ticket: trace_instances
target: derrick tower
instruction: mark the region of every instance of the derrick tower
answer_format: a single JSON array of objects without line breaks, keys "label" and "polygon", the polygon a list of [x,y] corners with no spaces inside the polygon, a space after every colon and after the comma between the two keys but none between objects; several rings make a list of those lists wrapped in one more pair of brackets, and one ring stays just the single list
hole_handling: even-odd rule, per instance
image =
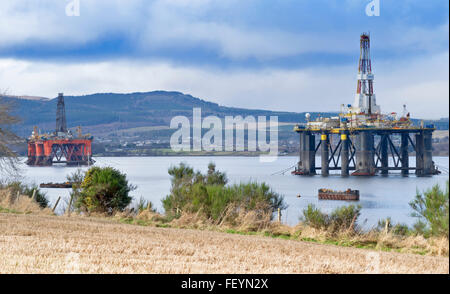
[{"label": "derrick tower", "polygon": [[58,96],[56,118],[56,134],[61,133],[66,133],[67,131],[66,117],[65,108],[64,98],[63,93],[59,93]]},{"label": "derrick tower", "polygon": [[372,72],[372,67],[370,53],[370,34],[363,33],[360,37],[360,56],[358,66],[357,84],[357,88],[354,103],[352,106],[352,112],[356,113],[375,114],[380,114],[380,107],[376,103],[376,99],[373,87],[374,75]]}]

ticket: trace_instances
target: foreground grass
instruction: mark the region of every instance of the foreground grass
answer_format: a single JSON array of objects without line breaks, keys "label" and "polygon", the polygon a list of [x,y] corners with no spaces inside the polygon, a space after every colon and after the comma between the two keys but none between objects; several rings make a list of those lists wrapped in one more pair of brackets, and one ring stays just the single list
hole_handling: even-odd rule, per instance
[{"label": "foreground grass", "polygon": [[[389,252],[409,253],[423,255],[448,256],[449,252],[448,240],[444,238],[425,238],[421,236],[400,236],[390,233],[386,233],[354,234],[350,233],[334,234],[300,225],[292,227],[274,222],[264,222],[258,230],[257,222],[247,215],[241,216],[243,220],[239,221],[244,225],[236,226],[212,223],[194,214],[185,214],[177,219],[169,219],[165,216],[161,215],[149,210],[143,210],[137,214],[118,213],[115,217],[100,217],[103,219],[118,223],[159,228],[186,229],[192,229],[225,233],[237,235],[255,236],[296,241],[300,241],[321,244]],[[42,210],[38,204],[27,197],[11,198],[6,191],[0,191],[0,213],[21,214],[32,214],[55,215],[47,208]]]},{"label": "foreground grass", "polygon": [[0,206],[0,213],[11,213],[20,214],[23,212],[17,211],[12,209],[4,208]]},{"label": "foreground grass", "polygon": [[[312,229],[313,228],[299,226],[293,227],[275,223],[268,229],[261,231],[251,231],[251,230],[231,228],[195,222],[192,223],[188,222],[168,221],[161,216],[151,217],[157,215],[152,213],[145,212],[137,217],[123,217],[119,216],[113,219],[119,223],[126,224],[164,228],[205,230],[245,236],[256,236],[287,240],[309,242],[319,244],[374,250],[388,252],[406,253],[424,255],[429,255],[448,256],[448,240],[444,238],[431,238],[426,239],[421,236],[399,236],[391,233],[383,234],[385,233],[353,234],[348,234],[330,235],[326,232]],[[196,218],[191,216],[191,220]]]},{"label": "foreground grass", "polygon": [[449,273],[448,257],[427,256],[368,250],[321,244],[288,240],[282,240],[282,236],[265,237],[259,233],[249,233],[253,236],[238,231],[218,232],[214,231],[156,227],[146,222],[136,222],[124,219],[73,216],[69,217],[45,215],[0,213],[0,273],[425,273]]}]

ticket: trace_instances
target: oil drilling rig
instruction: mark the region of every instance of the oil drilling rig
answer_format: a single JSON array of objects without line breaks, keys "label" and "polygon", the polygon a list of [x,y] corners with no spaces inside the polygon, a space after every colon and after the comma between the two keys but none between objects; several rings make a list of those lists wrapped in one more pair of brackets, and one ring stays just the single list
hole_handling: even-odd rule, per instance
[{"label": "oil drilling rig", "polygon": [[[353,104],[341,105],[339,116],[326,118],[320,117],[313,121],[310,120],[310,114],[306,114],[307,123],[302,125],[296,125],[294,129],[300,136],[299,162],[292,173],[298,175],[315,175],[317,170],[321,171],[321,176],[328,176],[331,170],[339,170],[342,176],[354,175],[359,176],[372,176],[379,172],[383,175],[387,175],[392,171],[399,171],[403,175],[408,175],[410,171],[414,171],[417,176],[425,176],[439,173],[432,159],[432,133],[435,129],[434,125],[413,126],[405,104],[403,112],[400,118],[396,113],[382,114],[380,107],[376,102],[373,85],[374,78],[370,54],[370,34],[363,33],[360,37],[360,56],[358,66],[357,85],[355,98]],[[415,152],[415,166],[409,166],[409,149]],[[315,159],[319,151],[321,161],[320,166],[316,166]],[[398,142],[397,147],[394,142]]]},{"label": "oil drilling rig", "polygon": [[50,166],[56,163],[63,163],[74,166],[83,165],[89,165],[94,163],[92,156],[92,146],[93,137],[88,134],[83,135],[81,131],[81,127],[78,127],[75,135],[67,128],[65,106],[63,93],[59,93],[57,100],[56,123],[56,127],[55,132],[48,134],[39,134],[36,125],[31,135],[27,140],[28,146],[28,159],[26,163],[30,166]]}]

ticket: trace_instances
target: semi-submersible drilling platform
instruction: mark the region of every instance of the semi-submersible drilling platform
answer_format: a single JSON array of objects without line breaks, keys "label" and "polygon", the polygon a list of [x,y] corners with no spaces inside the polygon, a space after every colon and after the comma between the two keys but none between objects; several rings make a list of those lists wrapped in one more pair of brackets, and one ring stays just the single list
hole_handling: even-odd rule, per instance
[{"label": "semi-submersible drilling platform", "polygon": [[[396,113],[381,114],[380,106],[376,104],[376,99],[373,88],[374,74],[373,76],[370,54],[370,36],[364,32],[360,38],[360,52],[357,87],[354,105],[341,105],[341,111],[339,116],[327,118],[319,117],[314,121],[310,121],[310,115],[306,114],[307,123],[295,126],[294,130],[300,135],[299,163],[292,173],[298,175],[315,175],[317,170],[321,171],[321,176],[328,176],[331,170],[339,170],[342,176],[354,175],[359,176],[372,176],[379,172],[383,175],[387,175],[391,171],[400,171],[402,175],[408,175],[410,171],[415,171],[415,175],[422,176],[431,175],[439,173],[432,159],[432,133],[435,129],[433,125],[413,126],[405,105],[402,116],[398,118]],[[409,147],[415,151],[416,160],[415,167],[409,166]],[[320,149],[321,166],[316,166],[315,159]],[[394,145],[395,139],[400,142],[399,146]],[[316,134],[321,139],[316,141]]]},{"label": "semi-submersible drilling platform", "polygon": [[28,146],[28,157],[27,164],[31,166],[50,166],[55,163],[65,163],[68,165],[89,165],[93,163],[91,146],[93,138],[90,134],[83,135],[81,131],[81,127],[77,127],[77,134],[73,135],[71,131],[67,129],[65,109],[64,97],[61,92],[57,98],[56,125],[56,131],[50,134],[39,134],[37,127],[34,127],[32,134],[27,140]]}]

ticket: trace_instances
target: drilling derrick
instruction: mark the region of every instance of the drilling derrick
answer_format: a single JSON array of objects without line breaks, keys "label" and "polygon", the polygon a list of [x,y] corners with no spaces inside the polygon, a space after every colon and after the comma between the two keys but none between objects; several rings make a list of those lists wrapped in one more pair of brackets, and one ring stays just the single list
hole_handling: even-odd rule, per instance
[{"label": "drilling derrick", "polygon": [[63,93],[59,93],[58,98],[57,104],[56,121],[56,133],[67,133],[66,115],[65,112],[65,105],[64,100]]},{"label": "drilling derrick", "polygon": [[380,113],[380,107],[376,105],[376,100],[374,92],[373,85],[374,76],[372,72],[372,69],[370,53],[370,35],[363,33],[360,38],[360,55],[358,67],[358,74],[357,89],[354,103],[352,108],[352,112],[357,113],[362,113],[371,115],[376,113]]},{"label": "drilling derrick", "polygon": [[93,138],[90,134],[83,135],[79,126],[75,137],[67,128],[64,97],[61,92],[57,97],[56,126],[55,132],[48,134],[39,134],[37,127],[34,127],[32,134],[27,140],[28,146],[28,157],[27,164],[31,166],[50,166],[56,163],[64,163],[68,165],[89,165],[93,163],[91,146]]}]

